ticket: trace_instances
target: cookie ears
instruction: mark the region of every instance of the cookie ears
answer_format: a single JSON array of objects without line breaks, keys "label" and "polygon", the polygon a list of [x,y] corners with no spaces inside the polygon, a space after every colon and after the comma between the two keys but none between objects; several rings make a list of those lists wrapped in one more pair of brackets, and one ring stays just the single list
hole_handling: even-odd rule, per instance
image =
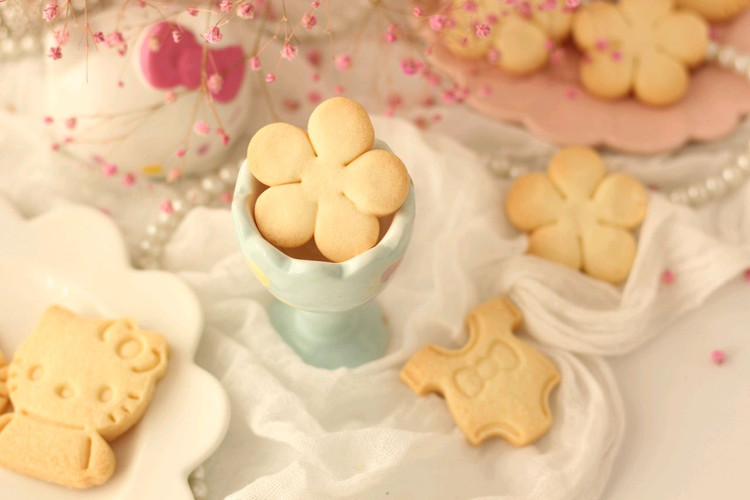
[{"label": "cookie ears", "polygon": [[141,373],[154,372],[158,377],[165,372],[168,355],[168,347],[165,339],[162,335],[152,332],[141,330],[132,319],[120,319],[109,323],[101,332],[100,339],[110,344],[119,358],[135,373]]}]

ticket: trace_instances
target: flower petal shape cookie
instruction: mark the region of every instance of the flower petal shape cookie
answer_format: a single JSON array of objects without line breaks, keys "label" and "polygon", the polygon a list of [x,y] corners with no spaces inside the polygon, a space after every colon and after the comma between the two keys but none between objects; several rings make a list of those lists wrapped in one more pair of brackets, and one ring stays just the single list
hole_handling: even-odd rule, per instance
[{"label": "flower petal shape cookie", "polygon": [[530,233],[528,253],[583,271],[591,276],[610,283],[619,283],[627,278],[636,255],[637,243],[630,231],[640,225],[646,215],[648,202],[646,190],[635,178],[623,173],[606,174],[605,166],[597,153],[590,148],[575,147],[562,150],[552,158],[546,174],[533,173],[522,176],[511,186],[506,199],[506,211],[509,219],[518,229]]},{"label": "flower petal shape cookie", "polygon": [[106,482],[114,472],[115,456],[108,443],[128,430],[142,417],[152,398],[156,382],[165,374],[169,349],[162,334],[140,330],[130,319],[100,320],[81,317],[59,306],[49,307],[35,330],[17,350],[8,369],[8,389],[14,412],[0,416],[0,465],[27,475],[73,488],[85,488]]},{"label": "flower petal shape cookie", "polygon": [[732,18],[750,6],[750,0],[677,0],[677,5],[684,8],[692,10],[699,14],[709,21],[714,22],[726,21]]},{"label": "flower petal shape cookie", "polygon": [[497,298],[477,307],[467,317],[470,340],[461,350],[451,351],[429,344],[416,353],[400,372],[400,379],[420,396],[433,392],[440,392],[445,398],[453,418],[471,443],[476,446],[489,437],[499,436],[516,446],[524,446],[533,442],[545,434],[553,423],[548,402],[550,392],[559,383],[560,375],[554,365],[538,351],[515,337],[512,332],[520,326],[522,314],[507,298]]},{"label": "flower petal shape cookie", "polygon": [[668,105],[677,101],[685,94],[689,81],[689,68],[697,66],[705,60],[708,43],[708,24],[695,13],[684,10],[675,10],[673,0],[622,0],[618,5],[598,0],[578,10],[574,18],[573,33],[576,44],[587,54],[580,66],[581,83],[591,93],[604,99],[616,99],[632,93],[642,102],[656,106]]},{"label": "flower petal shape cookie", "polygon": [[277,247],[296,248],[313,239],[323,256],[334,262],[345,261],[375,246],[380,234],[380,218],[396,212],[406,200],[410,183],[408,172],[399,158],[391,152],[374,149],[374,130],[367,112],[356,102],[341,96],[322,102],[310,115],[307,132],[286,123],[273,123],[260,129],[250,141],[247,152],[248,167],[255,178],[269,188],[260,194],[254,206],[255,223],[264,238]]},{"label": "flower petal shape cookie", "polygon": [[6,406],[8,402],[7,377],[7,368],[6,361],[3,355],[2,351],[0,351],[0,414],[4,411]]},{"label": "flower petal shape cookie", "polygon": [[[452,26],[441,33],[441,40],[449,50],[458,55],[469,58],[484,57],[494,50],[498,66],[510,73],[519,75],[531,73],[546,65],[549,54],[548,44],[550,40],[557,42],[564,40],[569,35],[572,21],[572,13],[566,6],[565,0],[534,0],[514,3],[495,0],[481,0],[474,2],[476,9],[466,9],[466,0],[454,0],[452,10],[450,14]],[[490,32],[478,30],[478,26],[486,27]]]}]

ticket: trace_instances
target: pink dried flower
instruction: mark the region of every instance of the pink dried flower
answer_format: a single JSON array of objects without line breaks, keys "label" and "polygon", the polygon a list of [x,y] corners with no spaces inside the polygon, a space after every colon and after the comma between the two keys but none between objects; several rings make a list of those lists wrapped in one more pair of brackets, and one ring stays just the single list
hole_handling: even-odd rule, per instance
[{"label": "pink dried flower", "polygon": [[226,191],[221,194],[221,200],[225,203],[231,203],[231,202],[233,198],[233,193],[230,191]]},{"label": "pink dried flower", "polygon": [[100,31],[93,34],[92,37],[95,43],[103,43],[105,39],[104,36],[104,34]]},{"label": "pink dried flower", "polygon": [[290,61],[294,60],[298,53],[298,48],[292,44],[286,43],[282,48],[280,52],[281,53],[281,57]]},{"label": "pink dried flower", "polygon": [[130,173],[127,173],[123,176],[122,181],[123,185],[129,187],[133,186],[136,182],[136,178],[134,174]]},{"label": "pink dried flower", "polygon": [[169,182],[173,182],[180,178],[182,176],[182,172],[180,168],[175,167],[175,168],[170,169],[167,175],[167,181]]},{"label": "pink dried flower", "polygon": [[422,16],[422,12],[421,8],[417,7],[414,7],[412,11],[413,15],[416,17],[420,17]]},{"label": "pink dried flower", "polygon": [[221,138],[221,142],[223,146],[227,146],[228,145],[230,140],[230,136],[227,134],[225,132],[222,128],[218,128],[220,129],[217,129],[217,133]]},{"label": "pink dried flower", "polygon": [[118,31],[115,31],[106,36],[105,41],[106,45],[111,48],[118,46],[125,43],[122,33]]},{"label": "pink dried flower", "polygon": [[484,38],[488,36],[489,36],[491,30],[489,25],[485,24],[477,24],[475,27],[475,33],[478,38]]},{"label": "pink dried flower", "polygon": [[223,78],[218,74],[213,74],[208,77],[207,82],[207,86],[209,91],[213,94],[218,94],[221,90],[223,86]]},{"label": "pink dried flower", "polygon": [[69,117],[65,122],[65,124],[66,128],[70,129],[74,129],[76,127],[77,123],[77,119],[74,117]]},{"label": "pink dried flower", "polygon": [[203,156],[207,154],[210,149],[210,144],[206,143],[205,143],[200,146],[199,147],[196,152],[198,156]]},{"label": "pink dried flower", "polygon": [[494,64],[498,63],[501,57],[501,54],[499,50],[495,49],[491,49],[487,54],[486,57],[488,62],[492,64]]},{"label": "pink dried flower", "polygon": [[237,15],[241,18],[246,19],[250,19],[254,18],[254,6],[249,3],[244,3],[237,8]]},{"label": "pink dried flower", "polygon": [[661,280],[663,283],[668,285],[674,283],[675,279],[676,281],[676,276],[674,272],[670,270],[666,270],[662,273],[661,278]]},{"label": "pink dried flower", "polygon": [[749,268],[745,270],[743,275],[745,281],[750,282],[750,268]]},{"label": "pink dried flower", "polygon": [[60,145],[57,143],[52,143],[50,147],[53,152],[58,152],[60,148]]},{"label": "pink dried flower", "polygon": [[517,11],[522,17],[529,18],[532,16],[532,6],[528,0],[524,0],[517,3],[516,8]]},{"label": "pink dried flower", "polygon": [[62,58],[61,48],[59,46],[57,47],[51,47],[49,51],[48,56],[54,60],[58,60],[58,59]]},{"label": "pink dried flower", "polygon": [[58,7],[56,1],[49,1],[45,6],[42,11],[42,15],[43,19],[49,22],[50,21],[54,20],[57,16],[59,12]]},{"label": "pink dried flower", "polygon": [[321,59],[321,54],[319,50],[314,48],[307,52],[306,57],[307,61],[311,66],[316,67],[320,65]]},{"label": "pink dried flower", "polygon": [[340,71],[345,71],[351,68],[352,64],[352,60],[350,54],[341,54],[335,57],[335,64],[336,68]]},{"label": "pink dried flower", "polygon": [[567,89],[566,87],[564,94],[566,98],[572,100],[577,98],[579,94],[579,89],[575,87],[568,87]]},{"label": "pink dried flower", "polygon": [[186,9],[188,14],[192,16],[197,16],[199,12],[198,8],[190,7]]},{"label": "pink dried flower", "polygon": [[439,32],[446,28],[447,20],[446,16],[442,15],[434,15],[429,18],[429,24],[431,28],[435,31]]},{"label": "pink dried flower", "polygon": [[229,12],[232,10],[233,4],[231,0],[221,0],[218,5],[220,11],[225,12]]},{"label": "pink dried flower", "polygon": [[175,153],[178,158],[182,158],[185,156],[186,152],[184,149],[180,149],[175,152],[177,153]]},{"label": "pink dried flower", "polygon": [[400,64],[401,69],[405,75],[411,76],[416,74],[423,69],[424,65],[422,61],[411,58],[403,58]]},{"label": "pink dried flower", "polygon": [[251,58],[249,62],[251,70],[256,71],[258,71],[261,67],[261,65],[260,60],[258,56],[255,56]]},{"label": "pink dried flower", "polygon": [[54,119],[50,116],[45,116],[43,119],[44,124],[48,125],[53,123],[54,121]]},{"label": "pink dried flower", "polygon": [[276,79],[274,74],[272,73],[268,73],[265,77],[265,82],[267,83],[271,83],[275,82]]},{"label": "pink dried flower", "polygon": [[598,50],[603,51],[607,49],[608,45],[608,41],[604,38],[598,38],[595,42],[595,46]]},{"label": "pink dried flower", "polygon": [[319,79],[321,78],[319,73],[316,72],[311,75],[311,78],[312,82],[316,83],[321,80]]},{"label": "pink dried flower", "polygon": [[214,26],[206,32],[201,35],[204,40],[208,43],[217,43],[222,40],[223,36],[218,26]]},{"label": "pink dried flower", "polygon": [[340,85],[335,85],[332,90],[336,94],[342,94],[344,91],[344,87]]},{"label": "pink dried flower", "polygon": [[159,205],[159,209],[164,213],[170,215],[174,213],[174,207],[170,199],[166,199],[161,201]]},{"label": "pink dried flower", "polygon": [[321,2],[316,0],[311,3],[311,8],[315,9],[319,7],[321,3],[319,3]]},{"label": "pink dried flower", "polygon": [[303,18],[301,23],[304,29],[309,30],[310,30],[315,26],[317,25],[317,17],[314,15],[307,13],[306,13]]},{"label": "pink dried flower", "polygon": [[719,365],[723,364],[724,363],[726,359],[726,355],[724,351],[720,350],[714,350],[711,354],[711,359],[714,364]]},{"label": "pink dried flower", "polygon": [[308,91],[307,97],[308,101],[312,104],[316,104],[320,102],[322,98],[320,92],[316,91],[317,90],[313,90],[309,92]]},{"label": "pink dried flower", "polygon": [[472,0],[468,0],[463,4],[462,8],[464,11],[472,13],[477,11],[477,3]]},{"label": "pink dried flower", "polygon": [[572,11],[576,9],[580,6],[581,2],[581,0],[566,0],[566,2],[563,11],[568,11],[568,12]]},{"label": "pink dried flower", "polygon": [[57,43],[61,46],[67,43],[67,42],[69,38],[69,32],[67,29],[63,28],[54,32],[54,37]]},{"label": "pink dried flower", "polygon": [[562,48],[557,48],[551,52],[550,57],[550,65],[554,67],[561,66],[565,59],[565,52]]},{"label": "pink dried flower", "polygon": [[623,59],[623,55],[622,51],[618,50],[617,50],[612,53],[612,58],[615,62],[619,62]]},{"label": "pink dried flower", "polygon": [[106,177],[112,177],[116,175],[118,171],[118,166],[115,164],[111,163],[107,163],[102,166],[102,175]]},{"label": "pink dried flower", "polygon": [[394,24],[390,24],[387,28],[386,33],[384,37],[386,43],[393,43],[397,41],[398,37],[396,33],[397,26]]},{"label": "pink dried flower", "polygon": [[175,101],[177,97],[175,92],[173,91],[169,91],[165,93],[164,100],[165,103],[170,103]]},{"label": "pink dried flower", "polygon": [[545,48],[549,51],[553,50],[556,46],[555,42],[553,40],[549,39],[545,41]]},{"label": "pink dried flower", "polygon": [[491,96],[492,94],[492,89],[488,86],[483,86],[478,89],[477,90],[477,95],[482,98],[487,98]]},{"label": "pink dried flower", "polygon": [[538,6],[538,10],[543,12],[546,11],[551,11],[556,9],[557,7],[557,0],[545,0],[540,4]]},{"label": "pink dried flower", "polygon": [[193,127],[194,132],[198,134],[199,135],[204,135],[202,136],[208,135],[210,131],[210,127],[208,125],[205,121],[200,120],[200,121],[195,122],[194,126]]}]

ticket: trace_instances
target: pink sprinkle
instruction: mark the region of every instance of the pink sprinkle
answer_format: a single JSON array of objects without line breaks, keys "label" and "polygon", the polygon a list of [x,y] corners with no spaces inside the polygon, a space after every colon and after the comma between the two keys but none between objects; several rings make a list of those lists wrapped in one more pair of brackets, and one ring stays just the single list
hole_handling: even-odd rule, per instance
[{"label": "pink sprinkle", "polygon": [[223,78],[218,74],[213,74],[207,78],[207,86],[209,90],[212,94],[218,94],[221,90],[223,86]]},{"label": "pink sprinkle", "polygon": [[401,61],[400,65],[402,70],[405,75],[411,76],[416,74],[423,69],[424,65],[423,61],[416,60],[412,58],[406,58]]},{"label": "pink sprinkle", "polygon": [[213,26],[211,29],[201,35],[207,43],[217,43],[221,41],[223,37],[220,30],[217,26]]},{"label": "pink sprinkle", "polygon": [[199,12],[200,11],[196,8],[192,7],[188,8],[187,9],[187,13],[192,16],[197,16]]},{"label": "pink sprinkle", "polygon": [[314,15],[307,13],[303,18],[301,23],[304,29],[309,30],[310,30],[315,26],[317,25],[317,17]]},{"label": "pink sprinkle", "polygon": [[344,91],[344,87],[340,85],[335,85],[332,90],[333,90],[334,93],[338,94],[342,94]]},{"label": "pink sprinkle", "polygon": [[49,22],[53,20],[58,14],[58,6],[56,1],[49,1],[45,6],[42,11],[42,15],[43,19]]},{"label": "pink sprinkle", "polygon": [[45,116],[43,119],[44,124],[46,124],[48,125],[53,123],[54,121],[52,117],[50,116]]},{"label": "pink sprinkle", "polygon": [[336,68],[340,71],[346,71],[352,67],[352,60],[350,54],[341,54],[335,57],[335,62]]},{"label": "pink sprinkle", "polygon": [[62,58],[61,48],[58,46],[59,47],[54,47],[50,48],[48,55],[48,57],[52,58],[53,60],[57,60]]},{"label": "pink sprinkle", "polygon": [[127,173],[123,176],[122,181],[123,185],[129,187],[133,186],[136,182],[136,179],[134,174],[130,173]]},{"label": "pink sprinkle", "polygon": [[102,166],[102,174],[106,177],[111,177],[117,174],[118,170],[118,166],[116,164],[110,163],[106,163],[106,164]]},{"label": "pink sprinkle", "polygon": [[671,284],[676,280],[676,276],[674,272],[670,270],[665,270],[661,276],[661,282],[668,285]]},{"label": "pink sprinkle", "polygon": [[221,0],[219,3],[219,9],[223,12],[230,12],[232,9],[233,5],[231,1],[232,0]]},{"label": "pink sprinkle", "polygon": [[421,8],[417,7],[414,7],[412,11],[413,15],[416,17],[420,17],[422,16],[422,12]]},{"label": "pink sprinkle", "polygon": [[621,51],[617,50],[612,53],[612,59],[616,62],[620,62],[623,58],[623,54]]},{"label": "pink sprinkle", "polygon": [[174,212],[174,208],[172,203],[170,199],[166,199],[162,201],[161,202],[159,206],[159,207],[161,211],[169,215],[173,214]]},{"label": "pink sprinkle", "polygon": [[164,99],[165,103],[170,103],[175,101],[177,97],[175,92],[173,91],[169,91],[165,93]]},{"label": "pink sprinkle", "polygon": [[195,133],[205,136],[206,135],[210,132],[210,128],[206,122],[201,120],[195,123],[193,128]]},{"label": "pink sprinkle", "polygon": [[281,53],[281,57],[290,61],[294,60],[298,53],[298,48],[291,44],[285,43],[280,52]]},{"label": "pink sprinkle", "polygon": [[595,48],[596,46],[597,50],[603,51],[607,49],[608,45],[608,41],[604,38],[598,38],[595,43]]},{"label": "pink sprinkle", "polygon": [[226,191],[221,194],[221,198],[223,202],[227,203],[231,203],[233,197],[232,192],[228,191]]},{"label": "pink sprinkle", "polygon": [[272,73],[268,73],[265,77],[265,82],[267,83],[271,83],[275,82],[276,78],[274,74]]},{"label": "pink sprinkle", "polygon": [[499,50],[495,49],[490,49],[492,50],[489,50],[486,56],[488,62],[492,64],[496,64],[500,60],[501,56],[501,54]]},{"label": "pink sprinkle", "polygon": [[254,18],[254,6],[249,3],[244,3],[238,7],[237,11],[237,15],[241,18],[246,19],[250,19]]},{"label": "pink sprinkle", "polygon": [[488,37],[491,31],[490,26],[486,24],[477,24],[475,27],[475,33],[478,38],[483,38]]},{"label": "pink sprinkle", "polygon": [[720,350],[714,350],[711,354],[711,359],[714,364],[719,365],[723,364],[724,363],[726,359],[726,355],[724,351]]},{"label": "pink sprinkle", "polygon": [[75,128],[77,124],[77,119],[74,117],[70,117],[72,118],[68,118],[65,122],[65,127],[69,129],[73,129]]},{"label": "pink sprinkle", "polygon": [[250,59],[250,66],[251,70],[256,71],[258,71],[261,67],[261,65],[260,60],[258,56],[255,56]]},{"label": "pink sprinkle", "polygon": [[439,32],[445,29],[447,22],[446,16],[442,15],[434,15],[429,18],[429,25],[434,31]]},{"label": "pink sprinkle", "polygon": [[180,149],[176,151],[176,155],[178,158],[182,158],[185,156],[186,152],[184,149]]},{"label": "pink sprinkle", "polygon": [[468,0],[463,4],[462,9],[467,12],[473,13],[477,11],[477,3],[472,0]]}]

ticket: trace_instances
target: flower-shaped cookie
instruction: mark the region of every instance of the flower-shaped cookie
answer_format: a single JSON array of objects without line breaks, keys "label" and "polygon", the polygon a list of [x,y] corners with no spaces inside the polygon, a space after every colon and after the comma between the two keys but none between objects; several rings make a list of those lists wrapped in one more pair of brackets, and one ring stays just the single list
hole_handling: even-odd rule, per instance
[{"label": "flower-shaped cookie", "polygon": [[588,55],[580,67],[581,82],[586,89],[597,96],[610,99],[623,97],[632,91],[640,101],[653,105],[668,105],[680,99],[686,92],[689,80],[688,68],[698,65],[705,59],[708,41],[708,27],[705,21],[695,13],[682,10],[675,10],[673,0],[623,0],[616,4],[598,0],[580,9],[574,18],[573,33],[576,43]]},{"label": "flower-shaped cookie", "polygon": [[562,150],[552,158],[546,174],[534,173],[520,177],[510,188],[506,201],[506,211],[511,222],[518,228],[530,233],[528,253],[583,271],[596,278],[612,283],[618,283],[628,276],[636,254],[637,243],[630,231],[638,226],[646,216],[648,200],[645,189],[637,180],[623,173],[606,174],[605,166],[596,152],[588,148],[576,147]]},{"label": "flower-shaped cookie", "polygon": [[[558,42],[566,38],[570,31],[572,15],[564,0],[533,0],[512,3],[495,0],[481,0],[469,3],[465,0],[453,0],[453,8],[450,14],[452,26],[442,32],[442,40],[448,49],[460,56],[470,58],[489,56],[491,51],[496,51],[494,57],[489,57],[491,61],[495,60],[500,67],[512,74],[526,74],[541,68],[547,62],[549,54],[548,41],[552,40]],[[473,8],[467,8],[468,3]]]},{"label": "flower-shaped cookie", "polygon": [[374,149],[374,129],[365,109],[350,99],[339,97],[322,102],[310,115],[307,133],[297,127],[283,123],[270,124],[258,131],[249,143],[247,155],[248,167],[257,180],[270,187],[257,198],[254,210],[255,221],[260,232],[266,240],[278,247],[291,248],[302,246],[313,238],[322,255],[334,262],[345,261],[375,246],[380,234],[379,218],[394,213],[402,206],[408,194],[410,182],[406,168],[399,158],[387,151]]},{"label": "flower-shaped cookie", "polygon": [[750,0],[677,0],[678,6],[695,11],[706,19],[713,22],[728,20],[741,12],[750,6]]}]

